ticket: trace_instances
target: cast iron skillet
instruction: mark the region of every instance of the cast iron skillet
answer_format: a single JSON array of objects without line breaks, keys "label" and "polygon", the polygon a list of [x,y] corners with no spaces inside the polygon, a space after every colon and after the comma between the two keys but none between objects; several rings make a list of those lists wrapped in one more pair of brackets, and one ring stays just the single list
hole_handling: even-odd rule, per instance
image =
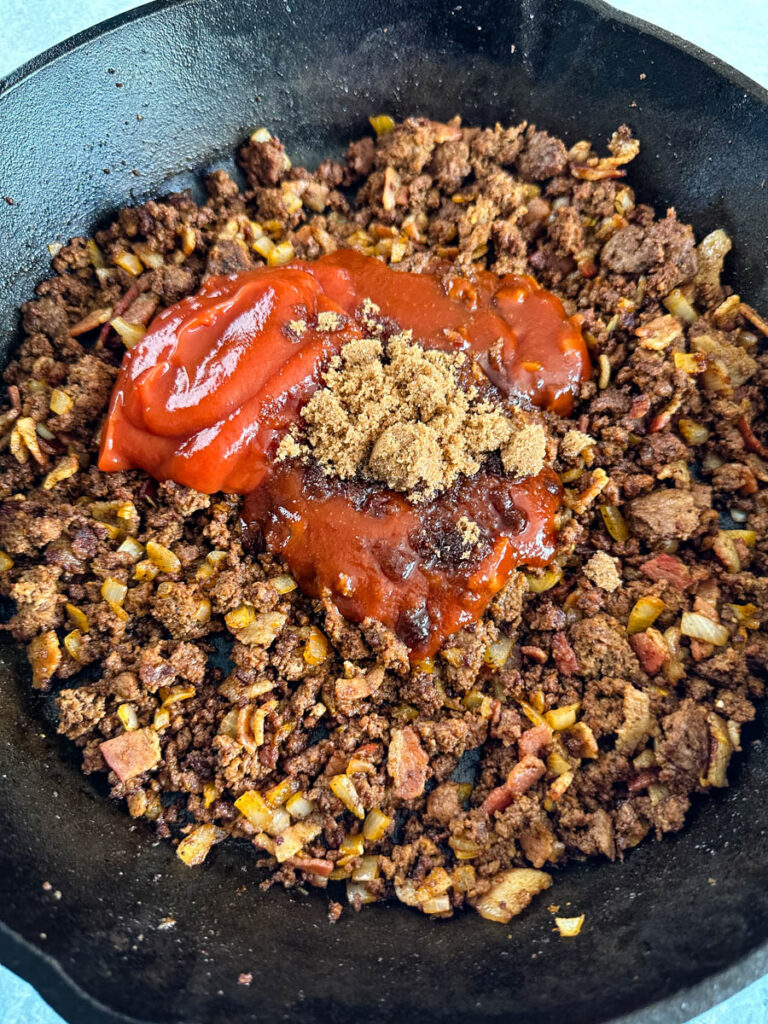
[{"label": "cast iron skillet", "polygon": [[[399,907],[373,907],[329,925],[323,897],[259,892],[253,857],[231,843],[217,850],[204,869],[191,872],[76,770],[76,755],[56,737],[49,704],[30,695],[23,655],[6,643],[0,673],[0,959],[29,979],[69,1021],[297,1022],[515,1020],[519,1024],[629,1022],[681,1022],[759,976],[768,966],[768,767],[762,722],[746,731],[745,754],[732,776],[733,789],[699,805],[681,836],[637,848],[623,864],[589,863],[559,873],[550,900],[588,917],[580,938],[568,942],[553,934],[547,896],[506,929],[467,913],[450,922],[433,922]],[[14,310],[46,271],[46,243],[91,229],[112,210],[172,186],[192,186],[194,169],[218,166],[251,126],[264,124],[280,135],[296,162],[315,162],[366,129],[371,111],[448,117],[459,111],[468,123],[514,122],[524,116],[572,141],[587,135],[602,143],[623,119],[637,130],[645,147],[632,168],[632,183],[661,210],[670,203],[702,233],[721,225],[736,239],[731,278],[754,304],[768,306],[765,258],[768,213],[762,179],[768,166],[768,94],[713,58],[594,2],[482,0],[183,0],[156,3],[91,30],[38,58],[0,85],[0,192],[15,204],[0,203],[0,341],[4,360],[17,330]],[[253,972],[251,987],[237,985],[239,972]]]}]

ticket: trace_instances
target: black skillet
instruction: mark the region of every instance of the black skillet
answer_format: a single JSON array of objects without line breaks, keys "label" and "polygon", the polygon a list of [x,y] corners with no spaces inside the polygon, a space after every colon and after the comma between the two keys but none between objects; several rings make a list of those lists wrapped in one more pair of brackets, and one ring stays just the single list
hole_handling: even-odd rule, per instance
[{"label": "black skillet", "polygon": [[[70,1021],[243,1022],[513,1021],[517,1024],[627,1022],[677,1024],[760,976],[768,964],[768,773],[764,721],[746,730],[745,750],[728,792],[698,805],[682,835],[636,849],[623,864],[589,863],[559,873],[552,891],[506,929],[468,913],[450,922],[433,922],[399,907],[373,907],[329,925],[323,896],[258,892],[255,862],[247,850],[224,844],[203,868],[191,872],[76,770],[77,756],[57,736],[48,702],[30,696],[23,655],[6,643],[0,657],[0,960],[25,977]],[[18,330],[14,310],[47,271],[46,244],[90,229],[117,208],[172,187],[192,186],[195,170],[227,164],[233,147],[252,126],[266,125],[285,141],[294,161],[314,163],[366,129],[371,111],[448,117],[459,111],[468,123],[514,122],[525,117],[573,141],[586,136],[602,144],[619,122],[629,121],[644,142],[631,182],[661,210],[672,203],[700,234],[722,225],[736,240],[729,273],[745,297],[766,309],[768,94],[717,60],[592,1],[535,0],[185,0],[156,3],[92,29],[33,61],[0,85],[0,197],[0,259],[0,341],[4,360]],[[549,901],[587,917],[582,935],[570,941],[553,934]],[[237,984],[241,971],[254,974],[250,988]]]}]

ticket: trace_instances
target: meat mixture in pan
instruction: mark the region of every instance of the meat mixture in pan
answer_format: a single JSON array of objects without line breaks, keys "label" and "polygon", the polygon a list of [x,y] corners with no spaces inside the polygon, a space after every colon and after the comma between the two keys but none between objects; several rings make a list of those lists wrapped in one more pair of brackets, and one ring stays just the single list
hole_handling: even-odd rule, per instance
[{"label": "meat mixture in pan", "polygon": [[202,206],[183,193],[127,209],[94,237],[52,247],[54,274],[23,309],[24,339],[5,373],[0,489],[0,587],[15,609],[6,627],[28,650],[33,686],[53,693],[61,732],[82,749],[84,772],[107,772],[113,796],[171,840],[185,864],[200,865],[220,841],[253,844],[267,884],[328,888],[336,918],[342,892],[352,906],[393,898],[436,917],[466,905],[504,924],[551,884],[551,871],[575,857],[619,858],[646,837],[679,830],[694,796],[727,785],[728,766],[763,691],[768,649],[761,622],[768,581],[768,482],[766,322],[720,279],[730,239],[719,229],[697,243],[691,227],[638,203],[624,176],[640,145],[623,125],[599,156],[585,140],[568,147],[532,125],[486,129],[383,116],[370,119],[375,132],[312,172],[293,165],[279,140],[260,128],[238,152],[245,188],[221,170],[209,176]]}]

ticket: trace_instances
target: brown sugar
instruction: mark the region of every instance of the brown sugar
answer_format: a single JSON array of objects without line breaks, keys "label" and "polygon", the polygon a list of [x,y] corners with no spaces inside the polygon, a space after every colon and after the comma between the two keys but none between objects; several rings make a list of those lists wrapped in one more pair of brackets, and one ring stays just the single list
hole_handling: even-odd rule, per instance
[{"label": "brown sugar", "polygon": [[285,437],[278,450],[278,461],[312,454],[327,474],[344,479],[360,478],[376,481],[407,496],[413,502],[431,499],[454,482],[459,475],[473,476],[491,452],[500,451],[505,470],[518,478],[538,473],[544,467],[547,450],[547,431],[530,414],[518,409],[506,409],[488,388],[479,384],[474,365],[465,353],[426,350],[413,342],[409,331],[392,336],[386,344],[376,338],[364,338],[350,342],[331,361],[323,378],[324,384],[302,409],[303,428]]},{"label": "brown sugar", "polygon": [[618,570],[616,560],[603,551],[597,551],[585,565],[583,570],[586,577],[598,587],[608,592],[613,592],[621,586],[621,577]]}]

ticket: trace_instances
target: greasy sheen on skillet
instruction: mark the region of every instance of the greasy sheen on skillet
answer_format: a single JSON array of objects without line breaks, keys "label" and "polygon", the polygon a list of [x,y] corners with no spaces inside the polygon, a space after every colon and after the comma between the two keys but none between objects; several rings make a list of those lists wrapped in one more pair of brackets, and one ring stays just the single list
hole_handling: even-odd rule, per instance
[{"label": "greasy sheen on skillet", "polygon": [[[245,192],[222,170],[210,174],[204,204],[183,193],[127,209],[95,236],[52,248],[54,275],[23,308],[24,340],[5,373],[0,520],[0,586],[16,607],[8,628],[27,648],[35,688],[56,690],[60,732],[81,747],[85,772],[108,772],[112,794],[176,844],[179,858],[195,867],[232,835],[261,850],[269,882],[328,889],[333,920],[343,908],[394,898],[431,916],[449,916],[465,904],[506,925],[569,858],[620,857],[647,837],[681,829],[693,795],[723,788],[744,724],[752,720],[768,657],[762,625],[766,571],[765,361],[760,349],[768,324],[720,278],[731,239],[719,228],[697,242],[691,227],[638,202],[625,174],[640,145],[624,125],[611,136],[606,156],[586,141],[571,146],[528,123],[490,129],[382,115],[371,118],[374,131],[313,171],[293,166],[280,141],[261,128],[239,149]],[[179,466],[178,451],[197,453],[224,419],[179,442],[133,365],[156,379],[157,346],[203,325],[217,345],[216,317],[238,287],[318,276],[315,262],[336,274],[361,274],[360,292],[350,306],[283,321],[280,346],[298,346],[305,332],[355,331],[319,353],[311,388],[274,430],[227,476],[232,439],[196,475]],[[399,276],[474,311],[513,287],[518,306],[549,289],[562,330],[576,331],[585,353],[562,398],[547,400],[546,350],[520,364],[537,384],[501,387],[514,370],[471,343],[453,364],[396,300]],[[435,449],[444,477],[420,471],[421,442],[436,445],[434,423],[479,389],[501,432],[448,479],[448,451]],[[393,368],[405,356],[452,388],[451,399],[416,400],[397,438],[416,437],[412,461],[378,459],[391,419],[359,440],[376,404],[404,402]],[[496,542],[539,521],[506,480],[543,483],[538,508],[556,533],[478,576]],[[366,549],[386,515],[392,519],[363,568],[358,592],[345,573],[345,543]],[[174,380],[227,374],[199,350]],[[408,607],[413,572],[431,579],[424,605]],[[511,449],[533,430],[540,456],[522,463]],[[456,588],[473,595],[472,614],[452,608]],[[354,468],[341,472],[340,450],[361,444]],[[556,918],[561,934],[579,934],[582,916]],[[274,415],[262,400],[247,426]],[[396,525],[409,515],[415,523],[405,542]],[[341,448],[338,433],[329,413],[346,417]],[[207,485],[215,462],[222,482]],[[171,388],[169,411],[183,401]]]}]

